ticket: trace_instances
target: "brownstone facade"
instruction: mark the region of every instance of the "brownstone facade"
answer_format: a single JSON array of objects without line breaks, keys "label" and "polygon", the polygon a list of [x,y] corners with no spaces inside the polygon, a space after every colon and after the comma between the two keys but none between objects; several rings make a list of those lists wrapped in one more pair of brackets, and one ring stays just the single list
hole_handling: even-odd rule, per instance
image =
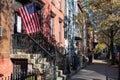
[{"label": "brownstone facade", "polygon": [[11,41],[10,43],[11,39],[10,41],[11,37],[11,33],[9,32],[11,32],[12,20],[12,4],[13,0],[5,1],[7,0],[0,0],[0,25],[2,29],[2,36],[0,38],[0,74],[2,74],[4,78],[5,77],[10,76],[10,75],[12,71],[12,65],[9,55],[11,51],[10,49]]}]

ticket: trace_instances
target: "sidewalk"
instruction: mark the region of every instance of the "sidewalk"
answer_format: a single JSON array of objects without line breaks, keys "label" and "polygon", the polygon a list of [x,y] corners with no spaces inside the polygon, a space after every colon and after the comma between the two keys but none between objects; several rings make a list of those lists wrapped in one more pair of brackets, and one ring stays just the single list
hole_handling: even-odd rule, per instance
[{"label": "sidewalk", "polygon": [[87,65],[87,67],[86,67],[78,72],[78,73],[71,77],[69,80],[117,80],[118,74],[118,67],[111,66],[107,64],[108,63],[103,60],[93,60],[93,64]]}]

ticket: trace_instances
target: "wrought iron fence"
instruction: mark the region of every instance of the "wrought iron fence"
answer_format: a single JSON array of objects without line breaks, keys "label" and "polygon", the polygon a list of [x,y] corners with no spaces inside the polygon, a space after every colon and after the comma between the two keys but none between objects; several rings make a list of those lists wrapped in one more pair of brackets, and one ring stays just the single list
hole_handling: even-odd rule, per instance
[{"label": "wrought iron fence", "polygon": [[[14,34],[13,37],[13,50],[15,55],[18,51],[27,53],[31,54],[31,58],[34,58],[37,54],[37,59],[36,57],[35,62],[37,65],[39,63],[40,64],[43,65],[43,70],[44,76],[46,79],[47,80],[54,80],[56,77],[56,66],[60,67],[58,68],[62,70],[63,70],[64,74],[66,70],[66,56],[64,52],[64,48],[56,44],[56,42],[53,38],[50,40],[49,40],[45,37],[44,36],[44,35],[40,33],[33,34],[31,35],[21,34],[17,33],[19,34]],[[41,58],[46,58],[49,63],[49,66],[45,65],[44,63],[40,63],[39,62],[43,59]],[[38,56],[38,54],[39,54],[41,55]],[[49,79],[48,77],[49,75]]]},{"label": "wrought iron fence", "polygon": [[28,73],[22,72],[18,72],[20,73],[15,73],[11,74],[11,76],[4,77],[4,74],[3,77],[0,78],[0,80],[37,80],[37,73],[32,72]]},{"label": "wrought iron fence", "polygon": [[41,54],[42,52],[45,56],[45,54],[48,55],[48,53],[50,57],[51,56],[54,50],[53,46],[54,48],[54,46],[48,42],[46,37],[44,37],[39,33],[35,35],[18,34],[14,34],[13,37],[13,47],[14,53],[18,51],[27,52],[28,53],[32,53],[33,54],[41,51]]},{"label": "wrought iron fence", "polygon": [[56,47],[56,64],[59,68],[61,71],[62,69],[64,74],[66,70],[66,62],[67,64],[66,59],[67,58],[65,54],[64,49],[63,50],[59,49],[63,47]]},{"label": "wrought iron fence", "polygon": [[[17,52],[25,52],[27,55],[28,53],[31,54],[31,60],[32,58],[35,59],[35,63],[38,64],[43,65],[42,68],[43,70],[44,78],[46,78],[46,80],[54,80],[56,78],[55,74],[56,76],[55,69],[55,65],[56,67],[55,62],[56,64],[55,60],[56,62],[55,57],[55,52],[54,48],[55,49],[53,45],[51,45],[53,44],[49,42],[48,43],[47,38],[45,38],[42,34],[38,33],[36,35],[32,35],[20,34],[14,34],[13,37],[13,50],[15,55]],[[44,58],[46,58],[46,61],[50,63],[48,64],[47,64],[43,62],[40,61]],[[35,57],[37,58],[34,58]],[[49,76],[50,75],[52,76]]]},{"label": "wrought iron fence", "polygon": [[[68,69],[70,68],[71,69],[71,63],[69,58],[71,58],[66,55],[66,54],[63,47],[62,48],[59,44],[57,45],[55,40],[53,38],[50,42],[45,36],[44,38],[44,35],[40,33],[36,33],[36,35],[32,35],[20,34],[14,34],[13,37],[13,46],[14,54],[18,52],[18,51],[25,52],[31,54],[31,58],[35,58],[33,57],[37,55],[37,57],[35,60],[36,65],[37,64],[40,64],[44,66],[42,66],[43,70],[43,75],[45,79],[46,80],[55,80],[56,76],[56,67],[57,65],[59,69],[63,70],[64,73],[69,73]],[[75,65],[77,68],[81,68],[81,63],[82,65],[85,63],[82,63],[82,57],[78,56],[74,57],[78,60],[74,61],[74,63],[80,64],[76,66],[77,65],[76,64],[72,65],[73,68]],[[42,58],[46,58],[49,63],[49,66],[48,66],[43,63],[38,63],[40,62]],[[41,55],[38,56],[38,54],[39,54]]]}]

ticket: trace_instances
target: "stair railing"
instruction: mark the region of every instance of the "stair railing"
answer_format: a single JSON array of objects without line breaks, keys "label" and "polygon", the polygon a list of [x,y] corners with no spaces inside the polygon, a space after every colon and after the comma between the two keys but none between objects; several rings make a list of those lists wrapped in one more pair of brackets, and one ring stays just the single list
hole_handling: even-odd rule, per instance
[{"label": "stair railing", "polygon": [[[19,34],[14,34],[13,37],[13,49],[14,53],[18,53],[16,52],[20,51],[31,54],[31,55],[35,54],[39,54],[39,53],[43,55],[42,58],[45,58],[43,57],[47,58],[47,61],[50,62],[51,72],[53,69],[53,74],[50,74],[53,76],[49,76],[53,78],[50,80],[56,80],[56,72],[55,74],[56,70],[55,68],[56,66],[56,61],[55,48],[52,44],[47,41],[41,33],[38,33],[39,36],[33,35]],[[43,73],[45,78],[49,80],[51,78],[48,78],[48,76],[49,72],[48,74],[46,73],[48,70],[48,68],[47,68],[45,69],[44,69]],[[43,68],[45,68],[44,62],[43,64]],[[37,39],[38,38],[40,39]]]}]

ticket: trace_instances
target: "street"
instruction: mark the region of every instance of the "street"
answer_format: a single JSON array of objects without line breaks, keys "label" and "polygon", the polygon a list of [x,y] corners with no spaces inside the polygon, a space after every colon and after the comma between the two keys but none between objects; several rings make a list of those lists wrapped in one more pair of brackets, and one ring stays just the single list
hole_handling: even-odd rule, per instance
[{"label": "street", "polygon": [[88,66],[81,70],[76,74],[69,79],[70,80],[117,80],[118,74],[118,67],[116,66],[112,66],[108,64],[103,60],[93,60],[93,64],[88,65]]}]

